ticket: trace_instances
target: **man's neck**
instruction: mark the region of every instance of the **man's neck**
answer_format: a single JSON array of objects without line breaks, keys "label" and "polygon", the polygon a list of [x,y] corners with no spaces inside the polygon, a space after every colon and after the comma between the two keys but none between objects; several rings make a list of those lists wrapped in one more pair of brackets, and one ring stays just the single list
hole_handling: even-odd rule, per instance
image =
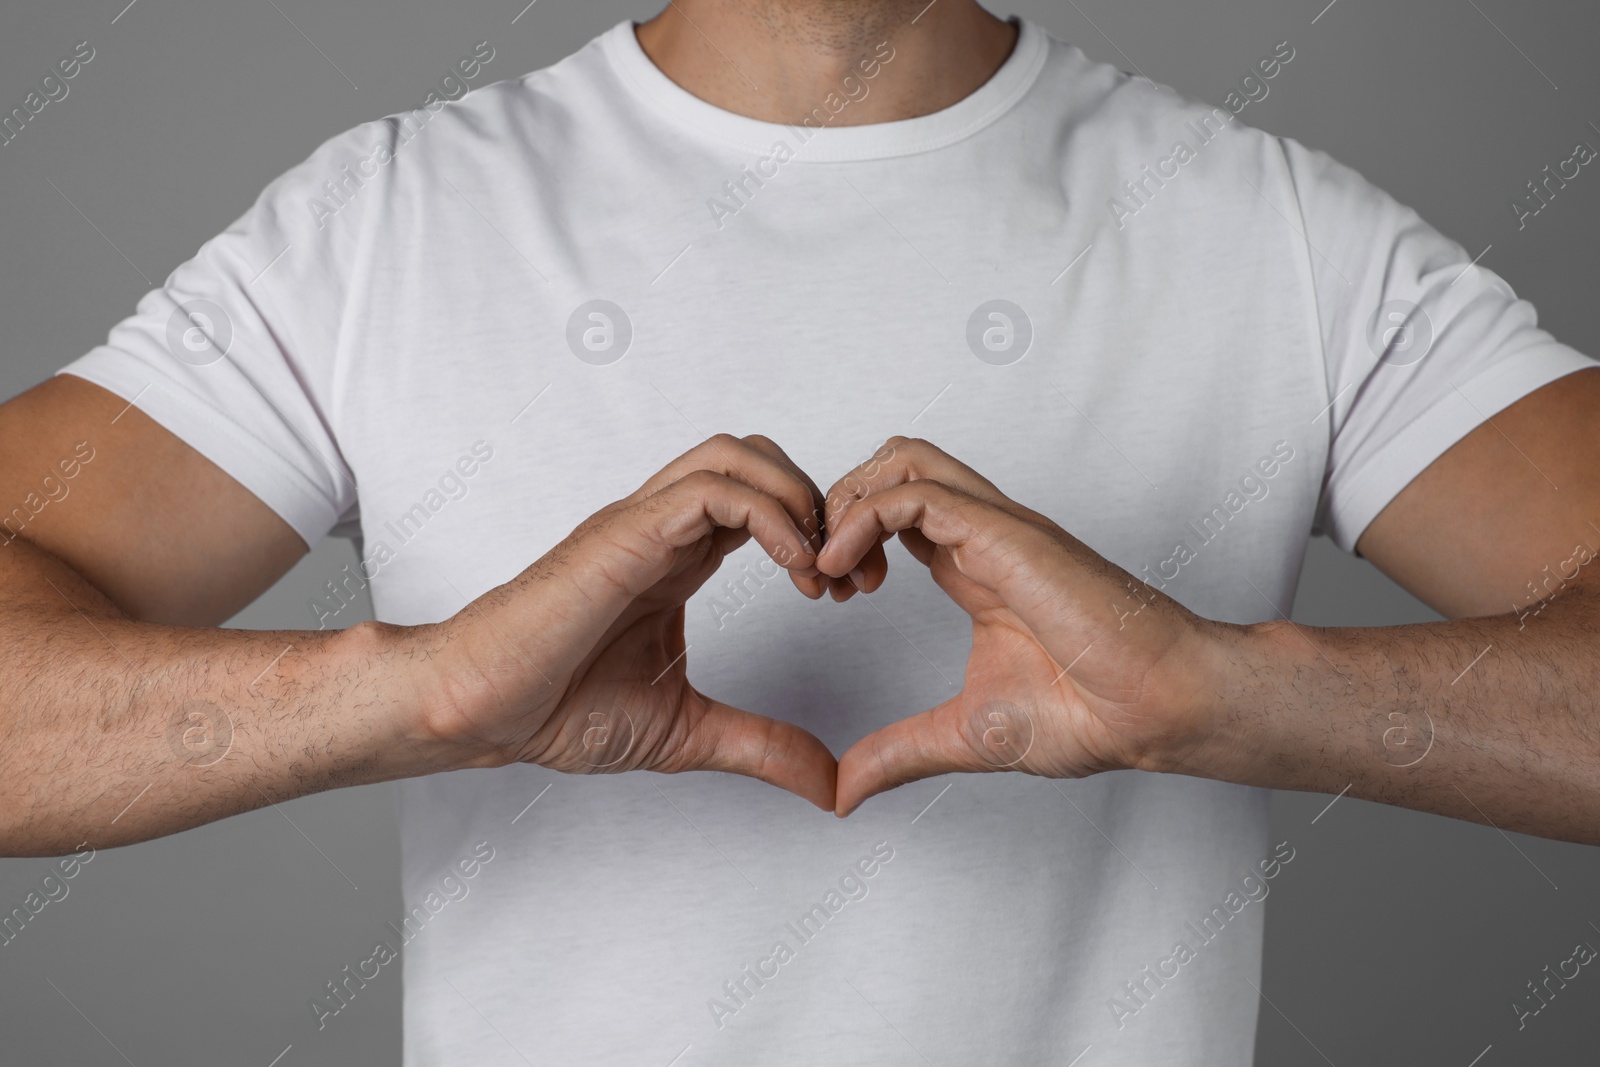
[{"label": "man's neck", "polygon": [[[646,54],[669,78],[695,96],[726,110],[769,122],[798,123],[833,96],[853,102],[836,116],[835,125],[856,125],[912,118],[951,106],[985,83],[1010,55],[1018,34],[1014,26],[990,15],[973,0],[831,0],[672,0],[661,14],[638,27],[637,37]],[[862,96],[863,70],[877,73]],[[892,49],[892,61],[883,65],[883,41]]]}]

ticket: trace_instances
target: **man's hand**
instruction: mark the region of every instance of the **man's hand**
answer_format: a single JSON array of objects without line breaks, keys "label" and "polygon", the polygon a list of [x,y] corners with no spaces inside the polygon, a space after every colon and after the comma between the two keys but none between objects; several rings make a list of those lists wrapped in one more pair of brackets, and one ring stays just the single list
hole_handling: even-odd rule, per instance
[{"label": "man's hand", "polygon": [[61,375],[0,407],[0,499],[22,501],[74,457],[70,499],[34,513],[18,536],[16,518],[0,538],[0,728],[0,855],[57,855],[142,841],[320,790],[524,760],[573,771],[717,769],[756,776],[833,810],[836,762],[821,742],[797,727],[736,710],[696,692],[684,679],[683,603],[729,552],[751,536],[790,570],[802,592],[820,598],[827,583],[814,569],[820,494],[773,443],[716,437],[673,464],[627,499],[607,507],[525,572],[441,623],[410,627],[370,621],[342,630],[262,631],[214,628],[288,569],[306,547],[294,530],[245,488],[123,399],[81,380]]},{"label": "man's hand", "polygon": [[1049,519],[1012,501],[977,473],[925,441],[894,438],[875,459],[840,480],[827,496],[827,544],[816,561],[820,571],[836,579],[852,574],[864,593],[876,589],[884,579],[880,543],[896,533],[913,556],[929,567],[934,581],[973,618],[973,640],[963,690],[949,701],[862,738],[840,759],[836,810],[842,817],[872,795],[908,782],[952,771],[1018,770],[1051,777],[1080,777],[1106,770],[1142,766],[1147,753],[1194,728],[1188,686],[1205,651],[1209,623],[1105,560]]},{"label": "man's hand", "polygon": [[[1600,763],[1595,758],[1600,711],[1593,637],[1600,629],[1600,586],[1564,571],[1561,594],[1527,611],[1402,627],[1310,628],[1279,620],[1243,626],[1204,620],[1117,568],[1047,519],[1007,499],[994,485],[927,443],[896,438],[872,466],[846,477],[828,497],[827,543],[815,562],[839,595],[839,575],[868,593],[883,581],[880,543],[895,533],[974,622],[964,691],[945,703],[856,742],[839,761],[836,812],[846,815],[868,797],[902,783],[947,772],[1015,769],[1055,778],[1122,768],[1185,774],[1248,785],[1352,795],[1567,840],[1600,843]],[[1583,540],[1563,565],[1577,570],[1595,556]]]},{"label": "man's hand", "polygon": [[713,438],[675,460],[632,495],[601,510],[511,582],[488,592],[441,627],[445,698],[428,712],[427,734],[462,750],[466,765],[493,766],[522,761],[573,773],[716,770],[748,775],[796,793],[828,811],[834,808],[836,762],[818,738],[796,726],[732,707],[697,691],[687,680],[683,606],[729,555],[752,536],[812,599],[822,596],[827,584],[815,568],[821,498],[817,488],[774,443],[757,435],[740,440],[725,435]]}]

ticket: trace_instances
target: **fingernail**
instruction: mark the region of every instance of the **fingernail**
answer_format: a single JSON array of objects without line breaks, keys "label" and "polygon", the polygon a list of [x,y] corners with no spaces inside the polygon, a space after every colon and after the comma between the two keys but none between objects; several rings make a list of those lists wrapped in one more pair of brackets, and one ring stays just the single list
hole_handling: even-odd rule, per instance
[{"label": "fingernail", "polygon": [[863,570],[859,567],[849,572],[849,577],[856,588],[864,591],[866,579]]}]

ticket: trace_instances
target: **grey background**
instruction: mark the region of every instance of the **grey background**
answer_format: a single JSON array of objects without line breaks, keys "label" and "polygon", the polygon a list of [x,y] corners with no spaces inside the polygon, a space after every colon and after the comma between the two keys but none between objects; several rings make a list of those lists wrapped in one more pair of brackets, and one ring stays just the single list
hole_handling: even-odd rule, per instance
[{"label": "grey background", "polygon": [[[220,5],[188,0],[14,5],[0,15],[0,111],[9,111],[81,39],[98,55],[13,143],[0,147],[1,397],[15,395],[98,342],[147,289],[244,210],[263,186],[336,131],[415,105],[481,39],[494,45],[490,81],[551,64],[621,18],[653,15],[656,5],[615,0],[540,0],[517,19],[523,0],[323,4],[300,0]],[[1593,61],[1600,11],[1572,0],[1415,0],[1409,3],[1310,0],[1067,0],[992,7],[1028,15],[1095,56],[1217,103],[1258,57],[1286,38],[1299,54],[1244,117],[1252,124],[1332,152],[1411,205],[1483,260],[1539,306],[1547,328],[1582,351],[1600,352],[1593,297],[1600,270],[1600,169],[1588,168],[1520,233],[1508,199],[1581,138],[1600,146],[1600,66]],[[0,1061],[9,1064],[282,1064],[389,1064],[399,1062],[399,974],[388,971],[320,1034],[306,1001],[399,910],[397,841],[389,785],[310,797],[154,842],[98,855],[0,956]],[[1590,1061],[1600,1029],[1600,974],[1583,973],[1519,1033],[1510,1004],[1527,982],[1585,938],[1600,947],[1600,852],[1342,798],[1278,793],[1273,804],[1274,837],[1298,848],[1269,901],[1258,1064],[1542,1064]],[[1318,538],[1312,545],[1293,616],[1313,624],[1378,625],[1436,617],[1373,570]],[[312,626],[308,597],[355,555],[346,541],[326,541],[232,625],[281,629]],[[50,865],[43,860],[0,860],[0,911],[19,903]]]}]

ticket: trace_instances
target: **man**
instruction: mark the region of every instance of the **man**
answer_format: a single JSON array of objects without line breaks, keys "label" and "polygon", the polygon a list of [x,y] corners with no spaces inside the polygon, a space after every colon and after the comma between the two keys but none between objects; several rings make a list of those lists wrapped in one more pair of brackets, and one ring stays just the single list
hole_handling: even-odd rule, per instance
[{"label": "man", "polygon": [[[1591,559],[1600,545],[1594,364],[1537,329],[1531,308],[1415,216],[1330,159],[1110,68],[973,4],[677,1],[648,24],[622,24],[554,68],[338,136],[287,175],[68,372],[0,408],[4,500],[28,500],[44,477],[78,479],[72,504],[14,512],[1,562],[7,647],[0,842],[14,855],[133,843],[322,788],[401,778],[404,925],[308,1007],[325,1024],[370,970],[405,961],[407,1063],[760,1063],[1065,1062],[1092,1044],[1096,1063],[1246,1064],[1254,1035],[1263,895],[1296,851],[1266,838],[1266,786],[1341,792],[1572,840],[1598,841]],[[330,530],[356,533],[380,624],[282,634],[213,630]],[[1308,631],[1282,621],[1311,531],[1358,552],[1455,621],[1394,629]],[[892,788],[951,771],[1002,772]]]}]

